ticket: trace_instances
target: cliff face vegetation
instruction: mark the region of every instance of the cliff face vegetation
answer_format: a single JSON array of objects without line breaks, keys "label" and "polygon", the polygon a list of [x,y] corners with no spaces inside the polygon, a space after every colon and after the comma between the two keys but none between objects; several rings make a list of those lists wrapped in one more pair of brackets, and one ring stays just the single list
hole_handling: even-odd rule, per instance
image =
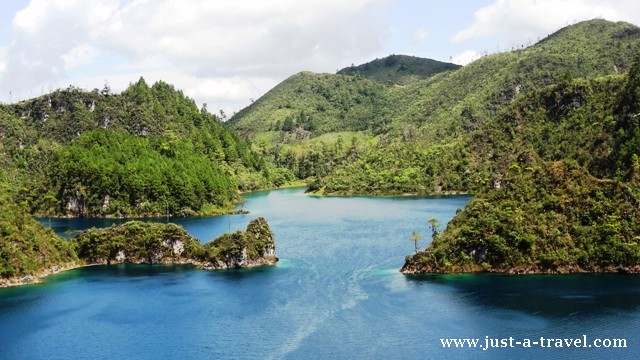
[{"label": "cliff face vegetation", "polygon": [[57,236],[52,230],[45,227],[30,216],[24,207],[13,202],[6,192],[6,185],[0,183],[0,286],[9,285],[13,282],[8,279],[19,277],[27,277],[26,281],[32,281],[37,277],[49,271],[53,271],[75,265],[78,261],[73,244]]}]

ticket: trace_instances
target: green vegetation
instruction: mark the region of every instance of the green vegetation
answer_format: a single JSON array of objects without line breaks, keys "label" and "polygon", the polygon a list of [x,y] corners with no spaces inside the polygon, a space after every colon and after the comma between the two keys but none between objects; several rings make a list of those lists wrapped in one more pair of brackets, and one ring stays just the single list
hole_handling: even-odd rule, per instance
[{"label": "green vegetation", "polygon": [[218,269],[240,268],[258,265],[272,264],[276,262],[274,237],[265,219],[257,218],[250,222],[245,232],[241,231],[225,234],[203,245],[196,239],[192,237],[180,226],[173,224],[152,223],[133,221],[103,229],[93,228],[78,234],[71,241],[77,244],[78,257],[88,264],[135,263],[191,263],[205,268]]},{"label": "green vegetation", "polygon": [[2,192],[0,198],[0,286],[18,285],[24,282],[34,282],[37,278],[53,272],[86,264],[139,263],[170,263],[193,264],[204,269],[231,269],[273,264],[278,261],[275,252],[275,242],[273,234],[264,218],[258,218],[251,221],[246,230],[223,235],[212,241],[203,245],[178,225],[133,221],[103,229],[94,228],[77,234],[69,240],[59,237],[50,229],[46,228],[34,219],[21,207],[11,202],[6,193]]},{"label": "green vegetation", "polygon": [[[147,214],[160,215],[168,213],[188,215],[202,210],[206,204],[232,207],[231,202],[237,197],[237,187],[233,179],[218,165],[218,161],[204,156],[195,148],[193,143],[182,140],[170,142],[158,137],[134,137],[123,133],[100,130],[94,130],[80,136],[58,152],[51,164],[52,186],[74,214],[132,216]],[[56,209],[59,214],[64,209]]]},{"label": "green vegetation", "polygon": [[438,73],[457,69],[462,66],[449,63],[440,62],[435,60],[403,55],[391,55],[382,59],[376,59],[370,62],[357,66],[352,65],[337,72],[342,75],[358,75],[389,85],[398,84],[400,85],[427,78]]},{"label": "green vegetation", "polygon": [[418,244],[419,240],[423,239],[422,238],[422,236],[418,233],[415,230],[414,232],[413,230],[412,235],[408,240],[414,242],[415,252],[417,255],[419,249]]},{"label": "green vegetation", "polygon": [[500,188],[491,188],[477,195],[449,224],[446,230],[434,239],[426,251],[408,257],[402,271],[406,273],[437,272],[469,272],[490,271],[516,273],[547,272],[640,271],[640,246],[638,234],[640,227],[640,214],[639,203],[628,187],[614,180],[600,180],[590,175],[580,166],[563,161],[549,163],[539,160],[534,153],[522,153],[517,162],[512,164]]},{"label": "green vegetation", "polygon": [[640,128],[635,119],[639,108],[640,53],[627,76],[613,76],[589,81],[568,79],[520,98],[493,121],[485,125],[471,137],[476,166],[488,168],[492,177],[463,211],[454,218],[445,231],[433,241],[427,250],[407,259],[403,271],[407,273],[436,272],[475,272],[479,271],[526,272],[640,271],[640,250],[638,232],[640,228],[639,191],[637,173],[640,148],[636,145]]},{"label": "green vegetation", "polygon": [[[352,80],[342,75],[319,75],[304,73],[290,78],[232,118],[228,125],[254,141],[253,147],[270,161],[288,168],[299,178],[314,178],[310,191],[328,194],[379,194],[473,192],[485,185],[496,168],[506,164],[495,164],[490,159],[514,152],[506,146],[495,154],[493,144],[483,138],[493,122],[509,106],[525,95],[533,94],[548,86],[568,84],[567,92],[580,91],[580,81],[596,91],[603,89],[618,91],[606,83],[621,81],[615,76],[629,72],[635,54],[640,48],[640,29],[631,24],[592,20],[564,28],[532,46],[519,46],[511,51],[484,56],[476,61],[457,70],[438,73],[425,79],[397,82],[403,85],[378,86],[370,95],[351,96],[357,87],[375,86],[359,72],[351,76]],[[308,139],[346,131],[362,133],[366,140],[350,151],[335,151],[336,141],[326,141],[309,152]],[[274,125],[291,113],[294,118],[301,113],[310,118],[322,117],[321,126],[303,136],[303,128],[292,123],[292,131]],[[546,134],[557,137],[574,137],[575,129],[564,131],[552,130]],[[570,110],[570,96],[560,100],[555,111]],[[339,104],[345,112],[333,111]],[[561,152],[561,141],[553,145]],[[586,125],[578,131],[588,133]],[[332,109],[324,114],[317,109]],[[541,154],[545,159],[550,159],[549,153]],[[327,103],[317,107],[321,99]],[[481,151],[483,157],[477,156],[476,151]],[[594,109],[601,113],[608,109]],[[323,88],[322,96],[316,89]],[[538,139],[541,148],[546,146]]]},{"label": "green vegetation", "polygon": [[15,204],[6,192],[7,185],[0,183],[0,279],[29,275],[36,276],[40,271],[56,267],[60,267],[77,262],[77,258],[72,244],[59,237],[51,230],[45,227],[30,216],[22,206]]},{"label": "green vegetation", "polygon": [[376,127],[371,120],[380,109],[385,106],[383,98],[384,86],[374,81],[358,76],[337,75],[303,72],[292,76],[271,90],[255,102],[232,117],[226,124],[246,137],[252,137],[258,134],[271,131],[279,131],[278,142],[303,140],[329,132],[344,131],[362,131]]},{"label": "green vegetation", "polygon": [[265,163],[264,159],[224,126],[218,118],[208,112],[206,108],[198,109],[193,101],[162,81],[149,87],[142,78],[121,94],[111,94],[109,90],[86,92],[72,87],[17,104],[0,106],[0,147],[4,150],[0,165],[7,172],[13,196],[28,207],[31,213],[49,216],[111,216],[188,215],[230,211],[240,192],[282,185],[294,177],[287,170],[274,168]]}]

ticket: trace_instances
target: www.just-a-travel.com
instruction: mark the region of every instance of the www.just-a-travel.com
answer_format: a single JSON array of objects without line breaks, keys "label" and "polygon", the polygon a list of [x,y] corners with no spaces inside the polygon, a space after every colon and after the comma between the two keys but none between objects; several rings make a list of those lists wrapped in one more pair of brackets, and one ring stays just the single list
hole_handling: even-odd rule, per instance
[{"label": "www.just-a-travel.com", "polygon": [[591,340],[585,335],[580,338],[548,338],[542,337],[534,339],[525,338],[521,339],[516,339],[512,337],[506,338],[492,338],[486,335],[484,339],[478,338],[453,338],[439,339],[443,348],[473,348],[485,350],[501,348],[514,348],[518,347],[525,348],[627,348],[627,339],[612,339],[608,338],[602,339],[598,338]]}]

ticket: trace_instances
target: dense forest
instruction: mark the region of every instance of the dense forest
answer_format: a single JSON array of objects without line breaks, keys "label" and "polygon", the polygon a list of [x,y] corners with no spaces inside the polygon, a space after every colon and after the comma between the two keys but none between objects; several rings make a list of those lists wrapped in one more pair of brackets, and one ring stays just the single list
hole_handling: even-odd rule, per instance
[{"label": "dense forest", "polygon": [[281,185],[295,177],[288,170],[270,167],[263,158],[223,125],[220,119],[208,112],[205,105],[199,110],[194,101],[164,82],[158,82],[149,87],[143,77],[120,94],[112,94],[108,87],[90,92],[71,87],[38,98],[0,107],[0,142],[4,155],[0,164],[8,175],[9,190],[18,203],[23,203],[33,214],[51,216],[140,216],[208,214],[231,211],[238,200],[238,191],[246,191]]},{"label": "dense forest", "polygon": [[408,258],[403,270],[408,273],[478,271],[519,272],[563,272],[606,271],[640,272],[640,250],[637,233],[640,229],[640,187],[638,183],[640,124],[636,118],[640,111],[640,52],[628,75],[607,77],[590,81],[569,79],[519,99],[496,119],[483,127],[482,142],[475,137],[475,153],[487,166],[491,165],[493,179],[478,190],[474,199],[451,222],[443,233],[435,237],[428,249]]},{"label": "dense forest", "polygon": [[47,228],[30,216],[22,206],[15,203],[6,190],[8,185],[0,179],[0,218],[0,285],[2,285],[2,279],[17,276],[35,273],[43,269],[70,264],[75,264],[78,259],[74,250],[73,244],[56,235],[51,229]]}]

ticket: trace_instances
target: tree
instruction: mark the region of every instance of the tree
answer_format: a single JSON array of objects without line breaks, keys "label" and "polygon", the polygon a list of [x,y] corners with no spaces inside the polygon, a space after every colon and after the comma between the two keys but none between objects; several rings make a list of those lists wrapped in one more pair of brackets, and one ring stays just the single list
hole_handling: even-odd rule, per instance
[{"label": "tree", "polygon": [[412,235],[409,239],[409,240],[414,242],[416,255],[418,252],[418,241],[423,238],[420,234],[413,230]]},{"label": "tree", "polygon": [[287,116],[284,121],[283,125],[282,126],[282,131],[286,131],[288,132],[293,130],[294,123],[292,118],[291,116]]},{"label": "tree", "polygon": [[430,223],[430,227],[432,234],[432,240],[436,238],[439,232],[438,227],[439,229],[440,224],[438,220],[438,219],[431,217],[428,221],[429,225]]},{"label": "tree", "polygon": [[106,79],[105,82],[102,91],[101,89],[101,93],[103,96],[107,96],[111,94],[111,89],[108,81]]}]

